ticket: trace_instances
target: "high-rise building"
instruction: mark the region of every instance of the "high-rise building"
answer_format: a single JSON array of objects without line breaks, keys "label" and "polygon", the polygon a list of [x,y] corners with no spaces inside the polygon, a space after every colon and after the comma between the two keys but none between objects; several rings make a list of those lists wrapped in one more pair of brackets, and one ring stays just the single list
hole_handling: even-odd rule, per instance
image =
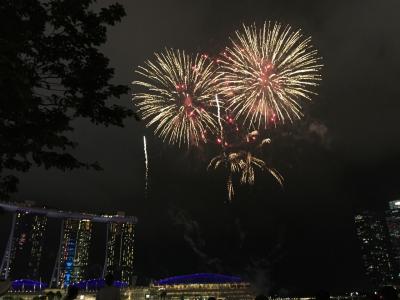
[{"label": "high-rise building", "polygon": [[366,276],[367,276],[373,286],[378,287],[392,282],[395,278],[395,270],[390,253],[389,239],[387,229],[384,220],[376,214],[372,212],[363,212],[355,216],[355,222],[357,235],[360,242],[363,262]]},{"label": "high-rise building", "polygon": [[22,210],[14,212],[13,219],[12,228],[8,242],[6,247],[6,251],[1,266],[1,275],[6,278],[22,278],[39,280],[41,276],[40,271],[40,264],[42,260],[44,236],[47,223],[47,217],[44,215]]},{"label": "high-rise building", "polygon": [[92,233],[92,221],[85,219],[65,219],[63,223],[62,233],[60,239],[60,251],[58,260],[58,274],[57,279],[58,285],[63,287],[67,286],[71,283],[77,282],[83,279],[86,279],[86,275],[89,258],[89,251]]},{"label": "high-rise building", "polygon": [[135,223],[131,222],[111,222],[107,224],[107,243],[105,267],[103,273],[113,273],[116,279],[132,284],[134,257],[134,235]]},{"label": "high-rise building", "polygon": [[[49,280],[52,287],[65,287],[72,283],[88,279],[89,274],[97,273],[101,277],[101,271],[114,273],[118,279],[131,284],[133,275],[134,252],[133,248],[134,238],[134,231],[137,221],[136,217],[125,215],[121,213],[114,215],[99,215],[50,209],[42,207],[35,207],[28,203],[21,204],[0,202],[0,208],[11,213],[13,217],[10,234],[0,267],[0,277],[19,279],[24,278],[38,280],[45,278]],[[105,262],[102,258],[96,260],[97,253],[90,253],[92,241],[94,223],[102,223],[107,225],[107,234],[106,247],[101,246],[102,254],[106,257]],[[61,225],[59,241],[54,236],[46,235],[46,242],[55,241],[52,249],[44,245],[46,227],[49,227],[48,218],[52,218],[49,222],[54,224],[55,219],[60,220]],[[44,260],[43,255],[45,250],[49,252],[57,253],[57,257],[49,262],[50,255]],[[40,264],[44,262],[49,263],[53,266],[51,276],[49,267]],[[93,272],[93,267],[97,267],[98,272]],[[53,233],[58,231],[51,230],[46,233]],[[93,259],[91,267],[88,263]],[[40,274],[46,269],[46,274]]]},{"label": "high-rise building", "polygon": [[395,264],[396,270],[396,278],[400,278],[399,274],[400,268],[400,200],[398,200],[389,202],[389,208],[386,212],[386,221],[389,233],[391,244],[391,249]]}]

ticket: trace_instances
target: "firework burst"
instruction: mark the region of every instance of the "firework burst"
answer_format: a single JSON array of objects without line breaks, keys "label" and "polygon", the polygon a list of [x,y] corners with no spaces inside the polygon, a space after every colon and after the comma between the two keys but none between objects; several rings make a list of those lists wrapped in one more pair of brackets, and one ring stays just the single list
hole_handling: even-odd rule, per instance
[{"label": "firework burst", "polygon": [[235,38],[231,39],[231,46],[227,48],[223,54],[220,71],[222,75],[220,89],[226,100],[227,106],[243,123],[247,128],[258,129],[272,123],[291,121],[301,118],[302,114],[300,102],[301,99],[311,100],[311,96],[315,94],[312,90],[318,83],[320,79],[320,70],[322,66],[316,50],[311,45],[311,37],[303,38],[300,30],[294,31],[289,26],[285,27],[279,24],[264,23],[263,28],[258,28],[254,25],[250,27],[243,25],[243,31],[237,31]]},{"label": "firework burst", "polygon": [[239,152],[223,153],[213,158],[209,163],[208,168],[217,169],[220,167],[224,167],[228,170],[227,185],[228,199],[232,200],[234,193],[234,189],[233,185],[232,178],[234,174],[240,174],[240,184],[246,184],[253,185],[255,182],[255,168],[262,170],[267,170],[278,181],[280,185],[283,185],[283,178],[278,171],[273,168],[268,167],[265,161],[252,155],[249,151],[240,151]]},{"label": "firework burst", "polygon": [[167,49],[162,53],[155,54],[155,60],[146,62],[144,67],[139,67],[136,72],[142,76],[142,80],[132,82],[135,86],[144,90],[133,95],[133,99],[142,118],[147,122],[147,126],[155,125],[155,134],[159,136],[165,141],[171,144],[184,145],[197,145],[201,142],[207,142],[207,134],[215,134],[218,130],[218,119],[212,108],[217,105],[215,98],[218,87],[217,83],[219,75],[216,71],[214,64],[203,55],[190,56],[183,51]]}]

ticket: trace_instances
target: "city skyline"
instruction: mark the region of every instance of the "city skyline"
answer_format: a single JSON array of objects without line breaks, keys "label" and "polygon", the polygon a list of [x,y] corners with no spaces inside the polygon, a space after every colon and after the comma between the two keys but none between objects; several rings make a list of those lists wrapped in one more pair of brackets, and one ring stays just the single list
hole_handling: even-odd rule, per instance
[{"label": "city skyline", "polygon": [[[3,278],[21,278],[41,280],[40,267],[44,236],[48,217],[61,218],[60,245],[49,286],[56,282],[56,286],[66,287],[71,284],[84,282],[90,279],[87,275],[87,268],[89,264],[89,252],[92,236],[92,220],[101,221],[106,223],[105,257],[103,269],[99,277],[103,277],[109,273],[114,274],[116,279],[133,285],[134,270],[133,266],[134,258],[134,230],[137,219],[133,217],[126,217],[124,212],[119,211],[114,215],[96,215],[88,213],[66,212],[58,210],[35,207],[33,202],[24,203],[0,203],[0,207],[13,214],[10,235],[4,251],[0,271]],[[400,200],[388,201],[386,210],[364,210],[354,215],[355,225],[355,232],[359,240],[365,274],[373,287],[377,288],[381,286],[395,283],[399,278],[400,272],[398,240],[400,229]],[[132,223],[121,222],[125,219],[136,222]],[[74,216],[74,218],[64,218],[67,216]],[[93,220],[86,219],[89,215]],[[114,218],[119,221],[113,223]]]},{"label": "city skyline", "polygon": [[[97,274],[98,278],[104,277],[107,272],[113,272],[118,280],[131,284],[134,271],[134,231],[137,221],[137,217],[127,216],[121,211],[115,214],[99,215],[85,213],[71,212],[35,207],[33,203],[7,203],[1,202],[0,207],[12,214],[12,218],[9,236],[2,258],[0,271],[3,278],[43,280],[49,279],[49,286],[67,287],[71,284],[90,279],[88,270],[90,266],[93,249],[91,244],[93,237],[93,223],[105,223],[104,232],[106,236],[104,243],[104,265],[102,270]],[[55,229],[46,227],[48,218],[59,219],[60,223],[57,254],[54,261],[51,275],[43,273],[43,264],[49,265],[49,260],[42,255],[52,251],[45,241],[50,231],[55,234]],[[106,259],[117,251],[120,259],[110,261]],[[121,239],[122,245],[115,245],[115,233]],[[116,227],[120,229],[113,234],[109,235],[109,228]]]}]

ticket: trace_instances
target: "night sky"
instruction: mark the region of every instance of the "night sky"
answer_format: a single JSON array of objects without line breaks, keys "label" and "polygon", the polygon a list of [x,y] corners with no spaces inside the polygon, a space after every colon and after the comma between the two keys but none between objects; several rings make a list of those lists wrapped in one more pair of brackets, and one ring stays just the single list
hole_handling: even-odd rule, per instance
[{"label": "night sky", "polygon": [[[207,172],[206,167],[213,150],[195,149],[190,151],[163,144],[143,123],[128,119],[125,128],[96,127],[84,120],[76,120],[73,138],[81,145],[73,152],[82,160],[99,162],[105,170],[100,172],[83,170],[70,172],[36,169],[20,176],[21,182],[16,201],[30,200],[65,209],[93,212],[111,212],[122,210],[139,218],[136,235],[136,267],[139,278],[158,278],[194,272],[216,272],[242,275],[262,287],[291,292],[312,292],[321,288],[338,291],[366,286],[352,216],[361,208],[384,209],[387,202],[400,197],[400,127],[398,123],[400,110],[400,38],[400,1],[264,1],[150,1],[126,1],[119,2],[125,6],[127,15],[122,22],[109,30],[109,38],[103,49],[115,71],[115,83],[130,84],[135,78],[134,69],[155,52],[171,47],[202,53],[217,54],[228,42],[228,37],[244,23],[261,23],[268,20],[291,24],[313,38],[313,43],[323,58],[323,79],[313,102],[306,105],[305,121],[293,123],[291,137],[280,137],[273,141],[268,161],[284,175],[286,181],[283,189],[268,175],[257,174],[256,186],[239,188],[232,203],[227,202],[224,179],[220,173]],[[145,133],[148,139],[150,176],[149,199],[144,199],[144,162],[142,138]],[[122,104],[133,108],[130,94],[122,98]],[[110,1],[100,1],[103,6]]]}]

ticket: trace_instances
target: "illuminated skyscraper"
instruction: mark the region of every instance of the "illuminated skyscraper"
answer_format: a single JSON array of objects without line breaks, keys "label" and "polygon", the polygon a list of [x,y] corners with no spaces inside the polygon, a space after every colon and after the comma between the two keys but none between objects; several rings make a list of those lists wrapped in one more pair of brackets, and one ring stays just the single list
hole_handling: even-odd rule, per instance
[{"label": "illuminated skyscraper", "polygon": [[107,238],[106,259],[103,273],[113,273],[116,279],[132,284],[134,257],[134,234],[135,224],[132,222],[111,222],[107,224]]},{"label": "illuminated skyscraper", "polygon": [[376,287],[391,283],[395,278],[395,270],[390,253],[389,240],[386,225],[383,219],[376,214],[371,212],[364,212],[355,216],[355,222],[357,235],[360,242],[362,254],[362,258],[366,274],[372,285]]},{"label": "illuminated skyscraper", "polygon": [[92,223],[90,220],[82,219],[83,220],[75,219],[67,219],[63,221],[63,226],[62,230],[57,270],[57,280],[58,286],[64,287],[69,285],[70,283],[77,282],[83,279],[86,279],[86,274],[89,258],[89,250],[92,233]]},{"label": "illuminated skyscraper", "polygon": [[89,220],[80,220],[79,223],[78,233],[76,245],[76,250],[74,260],[74,268],[72,276],[75,280],[75,281],[79,281],[86,278],[87,269],[89,260],[89,250],[91,242],[93,223]]},{"label": "illuminated skyscraper", "polygon": [[[91,248],[94,223],[102,223],[107,225],[107,235],[106,246],[101,248],[101,255],[106,247],[106,249],[103,273],[113,272],[117,278],[131,284],[133,272],[134,253],[133,249],[135,224],[137,223],[137,218],[132,216],[126,216],[120,213],[116,215],[99,215],[50,209],[42,207],[35,207],[28,203],[10,203],[0,202],[0,209],[11,213],[13,217],[11,226],[11,230],[0,267],[0,277],[19,279],[24,278],[38,280],[45,278],[50,281],[50,287],[65,287],[72,283],[88,279],[89,272],[89,260],[95,259],[97,253],[89,253]],[[49,233],[60,233],[60,238],[54,242],[60,244],[56,248],[57,256],[56,260],[49,261],[49,257],[43,258],[44,250],[51,251],[47,245],[50,240],[55,241],[54,237],[46,236],[46,247],[44,247],[46,228],[59,219],[61,224],[61,229],[53,229]],[[97,265],[104,263],[102,256],[101,261],[97,261]],[[51,264],[50,268],[46,267],[42,263]],[[95,276],[100,276],[101,271]],[[49,275],[51,267],[53,271]]]},{"label": "illuminated skyscraper", "polygon": [[386,211],[386,221],[390,237],[391,244],[392,248],[392,252],[394,260],[396,267],[396,275],[399,279],[400,261],[400,200],[399,200],[389,202],[389,210]]},{"label": "illuminated skyscraper", "polygon": [[46,229],[47,221],[47,217],[41,214],[37,214],[29,211],[15,211],[13,217],[12,228],[1,266],[1,275],[4,277],[19,278],[23,278],[39,280],[40,276],[40,266],[42,259],[44,237],[44,233]]}]

